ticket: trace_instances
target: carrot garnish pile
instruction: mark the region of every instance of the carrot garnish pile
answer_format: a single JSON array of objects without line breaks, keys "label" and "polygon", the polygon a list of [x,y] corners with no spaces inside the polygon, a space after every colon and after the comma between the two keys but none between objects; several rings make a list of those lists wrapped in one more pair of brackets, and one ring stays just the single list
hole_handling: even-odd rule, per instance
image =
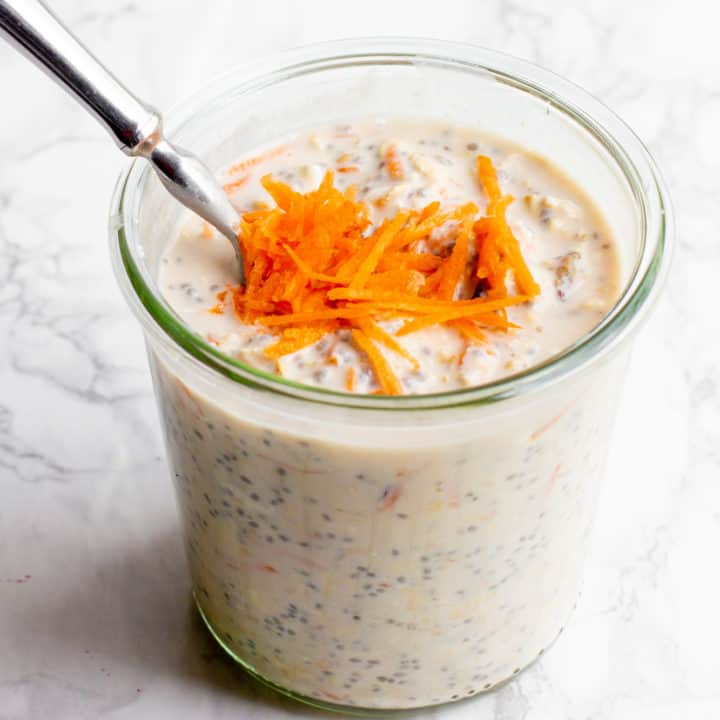
[{"label": "carrot garnish pile", "polygon": [[[403,358],[415,370],[420,365],[395,338],[439,323],[455,327],[468,344],[482,343],[487,329],[504,331],[515,326],[507,320],[506,307],[526,302],[540,292],[524,260],[505,215],[512,198],[501,191],[491,160],[482,156],[477,159],[478,177],[489,204],[483,217],[474,203],[446,210],[434,201],[421,210],[403,209],[373,228],[365,205],[356,199],[354,186],[342,192],[333,185],[333,174],[329,170],[316,190],[303,194],[269,176],[262,177],[262,184],[276,206],[244,213],[239,234],[245,258],[246,287],[230,287],[218,295],[219,304],[211,310],[217,314],[230,307],[243,322],[259,325],[278,338],[263,351],[274,360],[320,341],[325,335],[346,327],[356,348],[367,357],[383,395],[402,394],[403,388],[380,347]],[[384,156],[390,175],[402,177],[402,165],[393,145]],[[378,323],[391,320],[404,322],[393,335]],[[352,392],[356,385],[355,371],[347,373],[346,388]],[[436,249],[438,236],[443,238],[440,250]]]}]

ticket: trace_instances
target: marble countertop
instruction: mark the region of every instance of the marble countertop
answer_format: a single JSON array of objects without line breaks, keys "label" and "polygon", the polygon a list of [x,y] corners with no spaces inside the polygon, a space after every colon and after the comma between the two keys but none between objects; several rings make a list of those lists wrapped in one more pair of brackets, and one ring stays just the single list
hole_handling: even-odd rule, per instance
[{"label": "marble countertop", "polygon": [[[421,35],[474,42],[522,56],[565,75],[597,95],[622,116],[648,144],[664,172],[677,210],[678,240],[671,281],[656,313],[638,338],[619,417],[580,605],[562,638],[540,663],[498,692],[455,707],[416,713],[417,718],[493,720],[701,720],[720,717],[720,685],[717,680],[720,592],[717,553],[720,546],[720,332],[710,298],[720,270],[717,212],[720,205],[720,87],[715,19],[704,0],[673,2],[486,0],[446,0],[442,3],[366,0],[361,12],[348,12],[343,2],[275,0],[271,11],[260,1],[124,0],[54,0],[55,11],[138,93],[163,108],[197,88],[205,77],[264,52],[321,39],[372,34]],[[123,160],[99,128],[43,76],[4,45],[0,50],[0,439],[0,720],[313,718],[321,716],[260,689],[221,655],[192,611],[171,486],[167,474],[140,332],[114,285],[106,245],[106,221],[111,190]]]}]

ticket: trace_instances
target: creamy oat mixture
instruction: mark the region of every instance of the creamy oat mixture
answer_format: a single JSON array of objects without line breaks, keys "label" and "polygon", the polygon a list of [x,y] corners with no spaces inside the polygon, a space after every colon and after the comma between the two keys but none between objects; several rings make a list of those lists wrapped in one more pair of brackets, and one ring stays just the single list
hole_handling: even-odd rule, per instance
[{"label": "creamy oat mixture", "polygon": [[[454,410],[367,414],[274,395],[218,378],[209,384],[179,358],[156,347],[150,356],[183,521],[195,599],[220,642],[255,673],[288,690],[326,703],[367,708],[409,708],[456,700],[485,691],[516,674],[544,652],[563,627],[574,604],[611,420],[617,363],[607,362],[532,396],[486,406],[467,406]],[[422,208],[435,198],[449,207],[471,201],[484,209],[486,201],[473,168],[478,153],[493,158],[503,190],[516,197],[507,214],[541,292],[530,303],[508,308],[508,317],[522,328],[506,332],[485,331],[488,342],[468,347],[454,328],[432,327],[396,338],[421,364],[415,371],[401,355],[380,347],[408,394],[476,385],[521,370],[565,348],[597,323],[619,294],[614,242],[590,201],[552,165],[518,148],[471,131],[436,124],[392,122],[325,128],[267,149],[261,163],[246,163],[227,177],[234,202],[243,211],[270,200],[258,180],[269,172],[303,192],[316,187],[329,167],[340,187],[355,183],[375,222],[404,208]],[[244,324],[231,312],[209,313],[224,285],[235,282],[233,255],[226,241],[191,220],[166,252],[160,282],[167,299],[189,326],[229,354],[288,378],[344,390],[349,367],[357,369],[356,393],[377,390],[376,376],[344,330],[274,362],[263,351],[273,340],[264,329]],[[384,161],[387,143],[397,145],[404,178],[391,178]],[[338,364],[326,362],[332,342]]]},{"label": "creamy oat mixture", "polygon": [[[248,212],[271,200],[259,182],[268,172],[303,193],[318,187],[327,169],[334,171],[335,185],[342,189],[354,184],[375,225],[405,208],[420,209],[436,199],[447,209],[473,202],[483,209],[487,203],[476,173],[475,158],[483,154],[493,159],[503,191],[514,197],[507,217],[530,269],[543,291],[529,303],[507,309],[509,320],[520,327],[507,332],[489,331],[486,342],[468,347],[456,328],[437,325],[396,339],[418,361],[416,366],[388,348],[379,348],[408,393],[429,393],[479,385],[523,370],[563,350],[595,326],[618,297],[617,254],[608,229],[589,199],[554,166],[518,147],[474,131],[435,123],[368,122],[344,127],[328,127],[287,140],[231,167],[226,185],[237,208]],[[198,220],[190,220],[165,254],[160,282],[166,299],[190,327],[226,353],[252,365],[295,381],[345,391],[348,367],[356,369],[353,392],[366,393],[378,390],[376,379],[364,355],[351,340],[348,330],[338,331],[297,352],[273,360],[263,352],[275,339],[265,328],[240,322],[233,313],[213,314],[207,311],[216,304],[218,291],[236,282],[235,259],[227,240]],[[394,178],[385,158],[389,146],[396,147],[403,177]],[[397,319],[381,323],[392,334],[403,324]]]}]

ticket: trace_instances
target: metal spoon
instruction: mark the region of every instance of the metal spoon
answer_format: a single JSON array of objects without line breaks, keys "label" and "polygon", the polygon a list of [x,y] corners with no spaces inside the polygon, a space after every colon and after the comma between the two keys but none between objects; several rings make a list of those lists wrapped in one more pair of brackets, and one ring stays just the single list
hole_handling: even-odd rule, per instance
[{"label": "metal spoon", "polygon": [[202,217],[229,239],[236,253],[240,283],[244,282],[242,253],[236,232],[240,217],[210,170],[195,156],[175,146],[163,137],[161,115],[153,107],[142,102],[125,88],[61,23],[39,0],[0,0],[0,34],[55,80],[81,103],[111,134],[122,151],[129,156],[140,156],[148,159],[166,189],[181,203]]}]

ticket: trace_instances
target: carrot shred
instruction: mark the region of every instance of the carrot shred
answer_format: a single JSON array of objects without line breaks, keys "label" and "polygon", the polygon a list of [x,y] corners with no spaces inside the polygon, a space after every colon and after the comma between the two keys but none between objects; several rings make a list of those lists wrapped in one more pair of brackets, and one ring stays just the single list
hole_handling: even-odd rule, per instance
[{"label": "carrot shred", "polygon": [[328,331],[324,328],[291,328],[285,330],[281,338],[276,342],[266,347],[263,352],[268,358],[275,359],[297,351],[312,344],[319,341]]},{"label": "carrot shred", "polygon": [[[449,321],[469,317],[486,326],[506,329],[512,327],[518,327],[500,317],[472,306],[466,306],[444,310],[426,315],[407,322],[397,333],[397,335],[405,335],[431,325],[447,323]],[[522,296],[504,299],[507,304],[516,304],[527,301],[528,297]]]},{"label": "carrot shred", "polygon": [[381,226],[379,232],[372,248],[361,264],[349,286],[353,290],[361,289],[375,270],[379,261],[387,246],[408,219],[410,213],[401,211],[397,214],[393,220]]},{"label": "carrot shred", "polygon": [[[241,321],[254,324],[275,338],[264,350],[265,357],[275,360],[313,344],[341,328],[350,329],[353,343],[367,356],[383,395],[402,394],[403,388],[379,346],[402,357],[417,370],[419,363],[396,338],[439,323],[454,328],[469,346],[486,341],[487,331],[505,332],[518,326],[508,320],[507,308],[527,302],[539,291],[505,216],[512,197],[503,194],[490,158],[477,157],[477,176],[488,201],[484,216],[473,203],[447,208],[435,200],[419,210],[403,209],[372,228],[367,205],[356,199],[356,188],[337,189],[332,171],[326,172],[318,188],[302,194],[267,174],[259,180],[273,202],[242,214],[238,235],[244,255],[246,286],[223,289],[210,312],[218,314],[231,309]],[[399,180],[405,173],[398,149],[393,143],[382,151],[388,174]],[[239,187],[247,181],[249,170],[275,154],[265,154],[239,163],[230,170],[244,175],[227,185]],[[393,336],[378,321],[403,319],[404,324]],[[354,371],[348,371],[345,386],[351,393],[358,387]],[[356,166],[342,165],[336,172],[352,172]],[[482,296],[472,297],[482,279]],[[510,272],[514,278],[514,287],[506,281]],[[331,348],[326,355],[329,364],[334,356]],[[338,164],[351,158],[340,156]]]},{"label": "carrot shred", "polygon": [[434,271],[443,264],[443,258],[427,253],[388,251],[381,260],[378,266],[378,270],[383,271],[392,268],[400,268],[416,270],[422,272]]},{"label": "carrot shred", "polygon": [[[469,344],[476,344],[484,342],[487,336],[481,331],[473,320],[468,318],[458,318],[450,322],[451,325],[459,330],[462,336],[469,341]],[[464,357],[465,352],[464,350],[463,355]]]},{"label": "carrot shred", "polygon": [[369,315],[368,308],[360,306],[352,306],[340,308],[331,308],[324,310],[270,315],[266,315],[258,318],[257,322],[269,327],[311,322],[323,320],[342,319],[350,319],[366,317]]},{"label": "carrot shred", "polygon": [[411,363],[414,369],[418,370],[420,366],[419,362],[388,333],[380,326],[374,322],[369,320],[357,322],[359,328],[371,339],[381,343]]},{"label": "carrot shred", "polygon": [[348,288],[336,288],[327,292],[327,297],[332,300],[344,300],[369,301],[373,307],[378,308],[396,309],[411,312],[428,313],[460,307],[470,307],[477,308],[477,312],[488,312],[502,309],[507,306],[521,303],[528,300],[527,296],[515,296],[490,300],[482,297],[464,300],[447,301],[424,297],[416,297],[393,291],[364,289],[355,291]]},{"label": "carrot shred", "polygon": [[340,166],[336,168],[338,173],[349,173],[356,172],[360,171],[358,166]]},{"label": "carrot shred", "polygon": [[508,195],[503,196],[492,161],[487,156],[478,156],[477,161],[478,176],[484,192],[488,199],[486,217],[480,219],[475,225],[478,250],[477,278],[489,280],[495,294],[506,294],[505,276],[508,270],[512,270],[518,291],[533,298],[540,293],[540,288],[532,276],[524,260],[517,241],[506,219],[506,211],[513,198]]},{"label": "carrot shred", "polygon": [[495,168],[493,162],[489,157],[480,155],[476,159],[478,176],[483,189],[487,197],[489,204],[495,204],[501,200],[502,196]]},{"label": "carrot shred", "polygon": [[450,300],[454,297],[457,289],[464,275],[469,255],[469,243],[472,224],[472,218],[468,218],[463,223],[457,235],[450,257],[444,267],[442,278],[440,279],[437,293],[440,298]]},{"label": "carrot shred", "polygon": [[392,370],[388,362],[367,335],[359,329],[352,329],[352,337],[358,348],[366,354],[375,374],[383,393],[387,395],[401,395],[403,391],[401,383]]},{"label": "carrot shred", "polygon": [[351,366],[348,369],[346,375],[345,387],[348,392],[352,392],[355,390],[356,380],[356,375],[355,368]]},{"label": "carrot shred", "polygon": [[337,283],[336,277],[316,272],[304,261],[303,261],[291,247],[287,245],[283,245],[283,247],[288,254],[298,267],[308,278],[333,283]]}]

